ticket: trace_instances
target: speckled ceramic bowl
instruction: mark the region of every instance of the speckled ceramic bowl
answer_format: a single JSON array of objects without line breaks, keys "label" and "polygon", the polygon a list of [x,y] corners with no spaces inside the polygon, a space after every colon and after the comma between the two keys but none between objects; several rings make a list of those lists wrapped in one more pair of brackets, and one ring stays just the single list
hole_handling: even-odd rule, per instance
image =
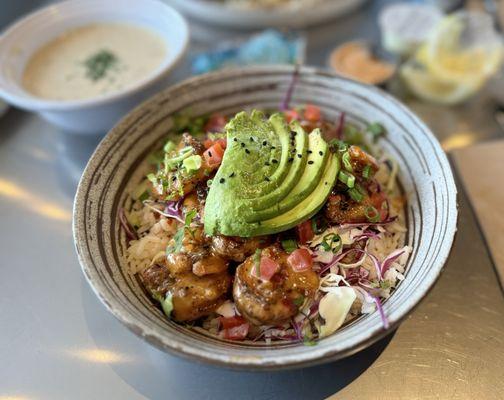
[{"label": "speckled ceramic bowl", "polygon": [[362,316],[312,347],[290,343],[269,345],[221,341],[190,330],[167,319],[148,297],[135,277],[128,274],[125,259],[126,239],[117,218],[118,208],[128,206],[126,189],[137,176],[138,167],[172,128],[174,114],[189,109],[194,116],[214,112],[232,113],[251,108],[276,108],[283,97],[291,77],[292,67],[255,67],[214,73],[192,79],[164,91],[131,112],[105,137],[90,160],[80,182],[74,205],[74,236],[79,259],[86,277],[97,295],[110,312],[135,333],[157,347],[189,358],[234,368],[265,369],[291,368],[326,362],[347,356],[368,346],[396,328],[427,293],[438,277],[449,254],[456,229],[457,212],[456,189],[448,161],[439,144],[427,127],[403,105],[382,91],[311,68],[302,68],[293,99],[294,104],[312,103],[318,105],[329,119],[336,119],[343,110],[351,121],[361,125],[368,121],[380,121],[389,133],[381,142],[384,147],[398,162],[401,170],[399,177],[407,197],[408,242],[414,249],[408,261],[405,279],[383,306],[391,327],[384,331],[378,312]]}]

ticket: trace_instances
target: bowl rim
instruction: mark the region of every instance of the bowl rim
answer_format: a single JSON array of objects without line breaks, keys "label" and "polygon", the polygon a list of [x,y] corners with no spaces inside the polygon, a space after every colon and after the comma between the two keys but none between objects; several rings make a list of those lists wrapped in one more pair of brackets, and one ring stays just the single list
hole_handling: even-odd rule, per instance
[{"label": "bowl rim", "polygon": [[[150,7],[160,7],[174,18],[181,27],[178,39],[181,43],[180,50],[171,57],[168,52],[159,66],[149,74],[121,90],[112,92],[108,94],[77,100],[53,100],[35,96],[28,92],[24,95],[19,95],[0,85],[0,95],[7,102],[33,111],[69,111],[94,107],[114,102],[135,94],[167,75],[180,61],[188,49],[190,35],[188,23],[179,11],[166,3],[159,0],[142,0],[142,7],[146,9]],[[33,11],[17,19],[0,32],[0,54],[2,50],[2,42],[7,37],[23,29],[27,25],[44,16],[56,13],[63,8],[68,9],[72,8],[78,10],[79,14],[86,14],[88,8],[97,4],[102,5],[106,3],[117,7],[121,1],[127,4],[128,0],[65,0],[56,3],[47,5]],[[134,26],[144,26],[121,18],[111,22],[130,24]],[[77,23],[67,30],[94,23],[90,21],[84,24]],[[102,15],[109,15],[113,17],[113,13],[107,11]],[[33,51],[28,59],[40,48],[43,44]],[[156,11],[151,15],[158,16]]]},{"label": "bowl rim", "polygon": [[[89,183],[87,178],[91,173],[94,167],[94,163],[98,161],[100,148],[107,146],[110,141],[122,135],[121,125],[149,106],[154,104],[168,93],[179,89],[187,85],[194,85],[211,77],[215,82],[239,71],[254,73],[283,72],[287,75],[293,71],[293,66],[253,66],[255,67],[238,68],[223,70],[190,78],[166,89],[145,101],[121,119],[102,140],[91,157],[81,177],[74,200],[72,227],[75,246],[81,268],[93,291],[109,311],[130,330],[156,347],[160,349],[197,362],[204,362],[227,368],[243,370],[283,370],[316,365],[341,359],[356,353],[371,345],[394,331],[411,313],[422,301],[432,289],[440,276],[452,251],[457,230],[458,212],[458,200],[454,177],[447,156],[442,150],[439,142],[423,122],[406,106],[391,95],[376,87],[360,83],[324,69],[304,66],[299,69],[300,74],[332,78],[358,86],[374,92],[385,98],[411,117],[433,139],[442,162],[448,167],[447,182],[448,191],[454,195],[454,200],[448,205],[448,209],[452,216],[452,223],[442,256],[438,261],[431,279],[417,289],[418,293],[415,300],[393,321],[387,329],[381,329],[372,333],[366,338],[342,350],[331,350],[318,354],[312,351],[308,353],[295,362],[267,364],[249,357],[244,360],[235,358],[224,360],[210,352],[203,354],[197,352],[186,346],[164,340],[162,335],[154,334],[144,323],[138,323],[118,310],[111,300],[101,293],[102,283],[94,280],[92,268],[87,265],[81,241],[84,237],[82,228],[85,223],[81,211],[84,207],[84,196],[85,188]],[[148,335],[144,332],[149,329]]]}]

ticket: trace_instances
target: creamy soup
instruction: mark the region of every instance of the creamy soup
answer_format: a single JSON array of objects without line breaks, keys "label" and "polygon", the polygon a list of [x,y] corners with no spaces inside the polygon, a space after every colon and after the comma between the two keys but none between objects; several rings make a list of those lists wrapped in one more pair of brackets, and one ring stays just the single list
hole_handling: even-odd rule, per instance
[{"label": "creamy soup", "polygon": [[104,23],[84,26],[67,32],[40,48],[30,59],[24,72],[23,85],[26,90],[39,97],[56,100],[73,100],[90,98],[116,92],[133,85],[147,76],[160,66],[167,53],[167,43],[157,34],[147,29],[131,25],[114,23]]}]

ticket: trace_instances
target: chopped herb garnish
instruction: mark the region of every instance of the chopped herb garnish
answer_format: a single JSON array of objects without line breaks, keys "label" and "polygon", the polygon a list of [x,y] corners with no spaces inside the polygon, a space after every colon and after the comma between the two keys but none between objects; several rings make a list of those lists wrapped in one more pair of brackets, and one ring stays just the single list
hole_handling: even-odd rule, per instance
[{"label": "chopped herb garnish", "polygon": [[189,172],[196,171],[200,169],[202,165],[202,157],[199,155],[193,155],[183,160],[183,167]]},{"label": "chopped herb garnish", "polygon": [[176,147],[172,140],[168,140],[165,144],[163,148],[163,151],[166,153],[168,153],[174,150],[175,150]]},{"label": "chopped herb garnish", "polygon": [[149,191],[145,190],[147,191],[144,191],[138,198],[138,200],[142,202],[148,199],[149,197]]},{"label": "chopped herb garnish", "polygon": [[86,77],[93,81],[97,81],[105,77],[111,68],[115,67],[118,62],[117,57],[111,52],[107,50],[100,50],[100,51],[91,56],[83,62],[86,69]]},{"label": "chopped herb garnish", "polygon": [[294,299],[293,302],[297,307],[301,307],[303,304],[305,300],[305,297],[302,295],[300,295],[300,296]]},{"label": "chopped herb garnish", "polygon": [[377,122],[373,123],[372,123],[367,126],[367,132],[371,133],[372,136],[375,143],[378,139],[386,134],[386,130],[383,125]]},{"label": "chopped herb garnish", "polygon": [[281,240],[281,244],[283,248],[287,253],[291,253],[297,249],[298,248],[297,243],[295,240],[291,239]]},{"label": "chopped herb garnish", "polygon": [[323,249],[323,250],[328,252],[331,251],[334,253],[336,253],[341,249],[343,244],[341,238],[338,234],[334,233],[329,233],[323,237],[323,239],[320,245]]},{"label": "chopped herb garnish", "polygon": [[207,187],[210,187],[212,185],[213,181],[214,180],[210,179],[207,181]]}]

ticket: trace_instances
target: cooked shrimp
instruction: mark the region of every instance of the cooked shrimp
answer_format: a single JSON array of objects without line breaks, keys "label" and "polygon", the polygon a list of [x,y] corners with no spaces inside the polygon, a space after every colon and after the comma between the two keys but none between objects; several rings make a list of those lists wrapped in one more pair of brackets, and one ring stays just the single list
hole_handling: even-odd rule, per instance
[{"label": "cooked shrimp", "polygon": [[226,300],[228,291],[231,284],[231,278],[229,274],[225,272],[223,273],[207,275],[202,278],[190,272],[179,276],[175,284],[170,290],[172,297],[173,308],[172,315],[173,319],[180,322],[191,321],[210,314]]},{"label": "cooked shrimp", "polygon": [[388,212],[386,206],[385,197],[383,193],[374,193],[369,196],[365,196],[361,202],[356,202],[344,193],[330,195],[324,207],[324,214],[331,224],[354,223],[359,223],[368,222],[370,216],[374,216],[376,210],[379,220],[384,220]]},{"label": "cooked shrimp", "polygon": [[257,248],[264,248],[270,243],[270,239],[266,237],[258,237],[248,238],[230,237],[219,235],[212,237],[212,249],[214,253],[222,257],[238,262],[243,262],[245,258],[253,254]]},{"label": "cooked shrimp", "polygon": [[235,304],[241,315],[255,325],[275,325],[284,323],[294,316],[299,312],[300,300],[314,297],[319,285],[319,276],[311,270],[296,272],[288,265],[287,260],[288,254],[278,246],[271,246],[262,250],[262,257],[268,257],[279,265],[279,269],[268,282],[255,276],[256,260],[254,256],[249,257],[236,270],[233,292]]}]

